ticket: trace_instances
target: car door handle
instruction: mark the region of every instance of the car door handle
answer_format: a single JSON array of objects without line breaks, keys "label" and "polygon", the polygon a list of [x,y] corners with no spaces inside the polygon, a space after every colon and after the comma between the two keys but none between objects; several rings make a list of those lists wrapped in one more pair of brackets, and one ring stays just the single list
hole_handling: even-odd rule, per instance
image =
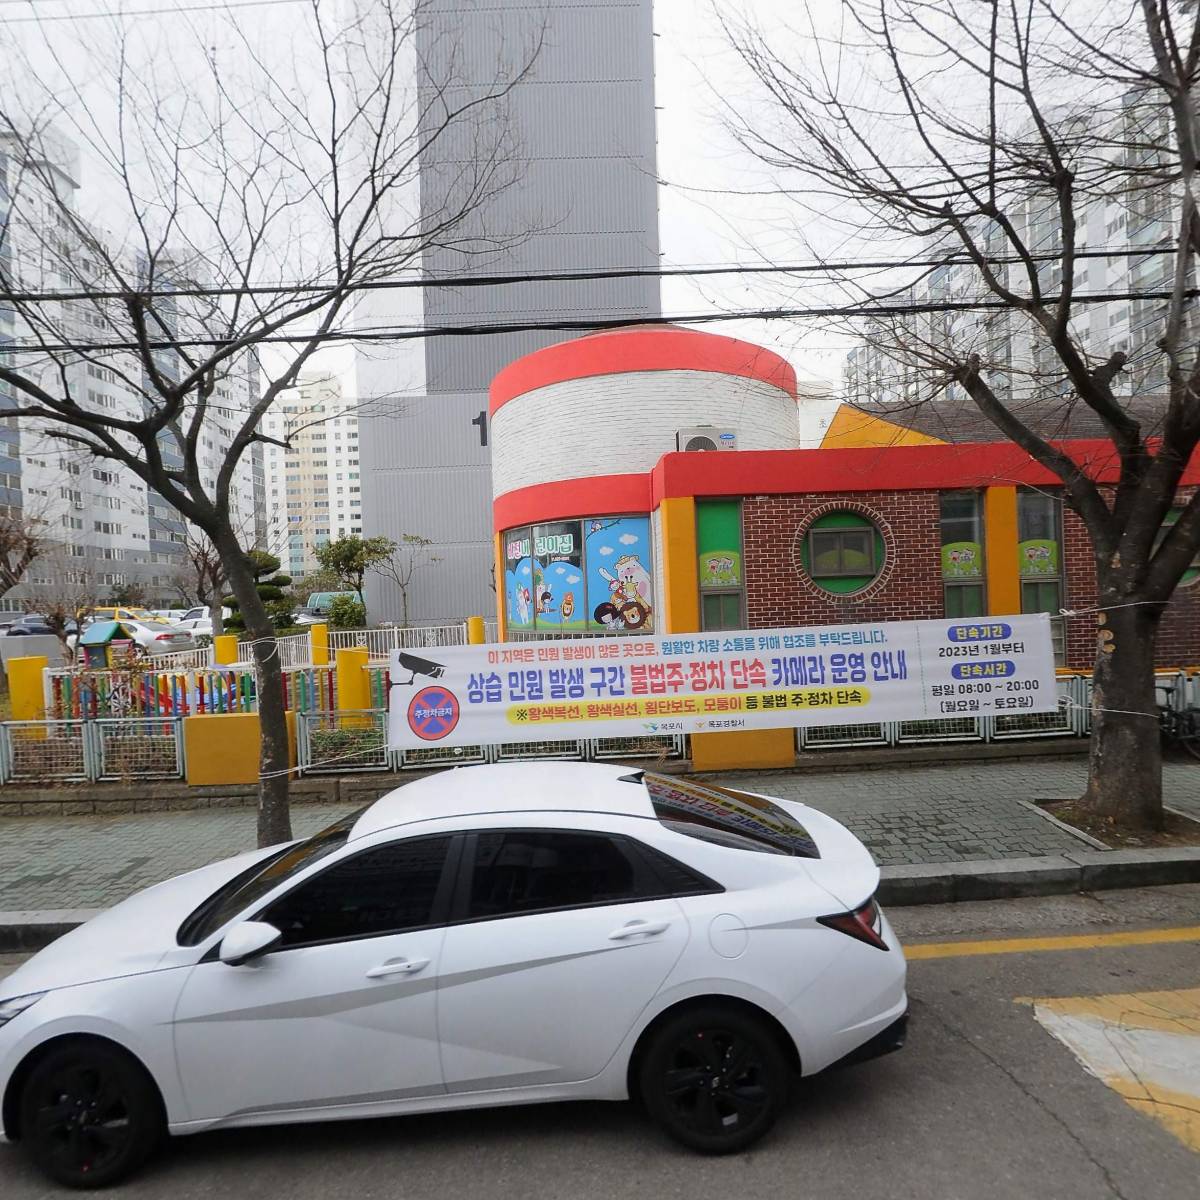
[{"label": "car door handle", "polygon": [[377,979],[402,974],[412,974],[418,972],[428,965],[430,961],[427,957],[423,959],[399,959],[389,960],[370,969],[366,973],[366,977],[370,979]]},{"label": "car door handle", "polygon": [[660,934],[666,931],[670,926],[670,922],[666,920],[653,921],[641,920],[633,920],[608,935],[609,940],[623,940],[639,936],[647,936]]}]

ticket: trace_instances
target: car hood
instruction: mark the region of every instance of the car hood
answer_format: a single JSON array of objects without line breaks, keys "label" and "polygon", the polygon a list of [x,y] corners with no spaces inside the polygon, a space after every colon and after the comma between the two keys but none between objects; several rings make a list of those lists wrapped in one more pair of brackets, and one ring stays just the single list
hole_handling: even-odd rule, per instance
[{"label": "car hood", "polygon": [[252,851],[159,883],[134,895],[54,941],[0,983],[0,996],[8,997],[144,973],[194,960],[196,948],[181,949],[174,938],[182,920],[216,889],[257,861],[277,852],[278,846]]}]

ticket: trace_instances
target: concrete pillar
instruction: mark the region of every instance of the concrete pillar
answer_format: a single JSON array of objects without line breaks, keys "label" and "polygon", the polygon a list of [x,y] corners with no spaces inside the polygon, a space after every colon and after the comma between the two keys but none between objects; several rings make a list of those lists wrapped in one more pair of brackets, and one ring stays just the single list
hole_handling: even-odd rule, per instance
[{"label": "concrete pillar", "polygon": [[313,624],[310,628],[311,661],[314,666],[327,666],[329,662],[329,646],[328,625],[322,622]]},{"label": "concrete pillar", "polygon": [[984,530],[987,573],[988,615],[1005,615],[1021,613],[1021,584],[1019,572],[1017,502],[1017,488],[999,487],[986,487],[984,495]]},{"label": "concrete pillar", "polygon": [[10,696],[12,720],[46,720],[44,684],[43,679],[49,660],[44,656],[30,656],[10,659],[8,665],[8,683]]},{"label": "concrete pillar", "polygon": [[232,664],[238,662],[238,639],[236,635],[230,634],[223,634],[214,638],[214,659],[217,664],[222,665]]}]

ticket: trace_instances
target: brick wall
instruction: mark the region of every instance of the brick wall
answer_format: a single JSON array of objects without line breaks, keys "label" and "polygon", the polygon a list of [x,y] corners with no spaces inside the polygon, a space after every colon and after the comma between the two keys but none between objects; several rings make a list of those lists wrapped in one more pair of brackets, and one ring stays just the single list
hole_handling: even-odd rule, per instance
[{"label": "brick wall", "polygon": [[[939,546],[939,504],[937,491],[748,496],[743,505],[744,549],[748,625],[753,628],[845,622],[938,618],[944,615]],[[882,576],[859,597],[837,598],[818,590],[799,568],[798,541],[814,518],[829,509],[860,511],[877,522],[887,545],[888,563]],[[1160,666],[1200,665],[1200,583],[1178,591],[1164,615],[1155,659]],[[1091,545],[1080,518],[1064,509],[1065,608],[1093,608],[1096,596]],[[1091,669],[1095,651],[1095,614],[1089,613],[1067,620],[1067,664],[1075,669]]]},{"label": "brick wall", "polygon": [[[934,491],[892,492],[746,497],[743,507],[744,538],[743,547],[748,623],[752,627],[935,618],[944,615],[940,566],[938,493]],[[813,519],[831,509],[859,511],[876,521],[887,545],[887,562],[883,575],[858,597],[833,597],[814,587],[799,567],[799,540]]]},{"label": "brick wall", "polygon": [[[1156,645],[1156,665],[1163,667],[1200,665],[1200,579],[1191,585],[1178,589],[1162,618]],[[1080,518],[1064,508],[1064,550],[1066,565],[1066,607],[1073,609],[1091,608],[1097,602],[1093,559],[1090,541]],[[1067,620],[1068,650],[1068,666],[1090,670],[1095,656],[1096,620],[1094,612]],[[1181,502],[1186,502],[1189,492],[1180,494]]]}]

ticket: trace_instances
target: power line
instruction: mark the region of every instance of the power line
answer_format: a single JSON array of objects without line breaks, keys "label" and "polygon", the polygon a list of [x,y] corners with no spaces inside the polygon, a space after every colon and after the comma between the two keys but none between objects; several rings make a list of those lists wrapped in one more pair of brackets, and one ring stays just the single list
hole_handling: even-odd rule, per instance
[{"label": "power line", "polygon": [[[726,265],[680,267],[622,267],[561,272],[427,277],[383,280],[349,286],[351,292],[419,288],[445,288],[449,289],[632,278],[657,278],[741,275],[804,274],[846,271],[975,266],[975,260],[964,254],[931,259],[875,260],[852,260],[760,266]],[[0,299],[14,303],[34,303],[58,301],[89,301],[166,298],[190,298],[317,293],[335,288],[335,283],[298,283],[220,288],[169,288],[159,291],[138,289],[57,291],[19,293],[0,290]],[[1175,253],[1172,247],[1085,250],[1076,252],[1075,259],[1112,258],[1135,258]],[[1031,254],[1027,259],[1017,255],[989,257],[985,261],[990,266],[1062,263],[1061,254]]]},{"label": "power line", "polygon": [[[275,334],[245,339],[245,350],[269,343],[338,342],[399,342],[451,336],[468,337],[527,332],[590,332],[667,324],[692,325],[741,320],[767,320],[841,317],[858,318],[884,318],[944,312],[1017,311],[1004,300],[885,305],[811,306],[807,308],[747,310],[724,313],[683,314],[672,316],[601,318],[511,323],[487,323],[423,327],[399,327],[358,330],[333,330],[323,333],[285,335]],[[173,350],[189,347],[220,349],[240,344],[244,339],[236,338],[205,338],[124,342],[26,345],[10,343],[3,347],[3,354],[20,353],[45,354],[94,354],[107,352]],[[1080,304],[1103,304],[1128,300],[1170,300],[1173,292],[1157,291],[1074,295],[1073,301]],[[1185,300],[1200,296],[1198,288],[1184,292]],[[1047,307],[1058,303],[1059,296],[1044,297]]]},{"label": "power line", "polygon": [[73,21],[108,18],[115,19],[207,11],[229,11],[286,4],[308,3],[312,0],[240,0],[236,3],[201,3],[177,6],[130,10],[107,10],[85,13],[67,13],[6,18],[0,18],[0,25],[13,25],[25,23],[43,23],[63,21]]}]

